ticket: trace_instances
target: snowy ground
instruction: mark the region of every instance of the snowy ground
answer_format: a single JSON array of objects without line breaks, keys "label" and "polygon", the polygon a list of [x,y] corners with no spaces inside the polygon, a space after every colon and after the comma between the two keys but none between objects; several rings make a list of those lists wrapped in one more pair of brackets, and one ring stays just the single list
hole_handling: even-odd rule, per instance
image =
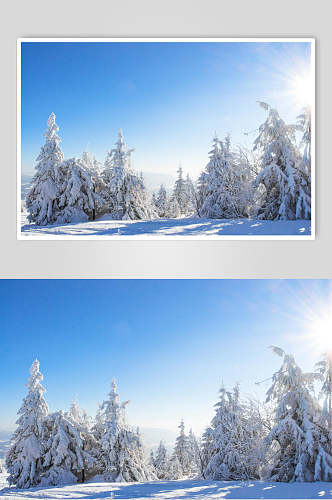
[{"label": "snowy ground", "polygon": [[27,236],[42,240],[43,236],[62,237],[66,236],[73,237],[110,237],[154,237],[210,237],[219,239],[220,236],[299,236],[311,236],[311,226],[310,221],[299,220],[293,221],[263,221],[244,219],[226,220],[190,218],[176,219],[161,219],[150,221],[114,221],[107,215],[98,220],[84,223],[74,223],[63,225],[37,226],[27,223],[26,215],[22,215],[22,221],[21,234],[23,238]]},{"label": "snowy ground", "polygon": [[131,500],[135,499],[148,500],[213,500],[225,498],[231,499],[332,499],[332,483],[272,483],[255,481],[251,482],[229,482],[185,480],[177,481],[160,481],[145,483],[116,483],[96,482],[58,487],[34,488],[27,490],[18,490],[10,488],[6,488],[0,492],[0,498],[9,500],[28,499],[46,499],[51,500],[76,499],[89,500],[98,499]]}]

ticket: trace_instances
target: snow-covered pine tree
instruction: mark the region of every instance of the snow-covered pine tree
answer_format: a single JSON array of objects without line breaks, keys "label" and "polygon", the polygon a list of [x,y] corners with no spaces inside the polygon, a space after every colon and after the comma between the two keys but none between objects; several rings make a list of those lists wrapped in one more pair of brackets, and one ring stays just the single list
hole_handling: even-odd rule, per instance
[{"label": "snow-covered pine tree", "polygon": [[248,179],[248,174],[243,169],[243,165],[239,169],[239,165],[232,150],[229,134],[222,142],[216,135],[213,140],[213,147],[209,154],[209,162],[200,176],[198,182],[198,195],[199,213],[200,217],[213,218],[237,218],[247,216],[247,206],[245,202],[249,186]]},{"label": "snow-covered pine tree", "polygon": [[103,174],[103,179],[106,186],[104,196],[107,209],[111,214],[113,218],[125,220],[133,219],[151,219],[153,215],[151,204],[148,199],[145,184],[142,176],[136,174],[132,169],[130,163],[130,157],[134,149],[127,150],[121,129],[117,141],[114,148],[109,152],[106,158]]},{"label": "snow-covered pine tree", "polygon": [[299,185],[298,189],[299,189],[296,208],[296,219],[311,219],[311,111],[309,107],[306,107],[298,117],[298,124],[303,133],[301,144],[303,149],[302,158],[298,166]]},{"label": "snow-covered pine tree", "polygon": [[67,416],[75,422],[79,424],[83,423],[82,422],[82,411],[78,402],[77,398],[75,397],[72,402],[69,410],[67,414]]},{"label": "snow-covered pine tree", "polygon": [[99,193],[96,192],[94,183],[92,177],[92,172],[77,158],[72,158],[63,162],[62,167],[63,173],[65,178],[62,191],[58,205],[61,210],[58,220],[65,223],[92,220],[94,219],[97,209],[102,207],[103,200]]},{"label": "snow-covered pine tree", "polygon": [[183,170],[181,165],[180,165],[177,172],[178,173],[178,177],[175,183],[173,192],[173,196],[176,200],[179,207],[180,215],[182,216],[186,216],[189,210],[189,206],[188,191],[185,179],[183,177]]},{"label": "snow-covered pine tree", "polygon": [[258,471],[259,465],[256,448],[259,434],[256,424],[247,413],[245,405],[240,399],[238,385],[236,385],[232,392],[227,392],[223,386],[220,388],[220,399],[216,406],[216,414],[211,423],[212,433],[212,456],[208,464],[204,473],[204,477],[208,479],[221,480],[234,480],[259,479]]},{"label": "snow-covered pine tree", "polygon": [[168,217],[168,212],[169,202],[166,190],[164,185],[162,184],[159,189],[158,193],[156,194],[155,201],[155,206],[159,217],[162,218]]},{"label": "snow-covered pine tree", "polygon": [[159,479],[167,479],[168,477],[168,464],[169,460],[167,455],[167,451],[163,441],[160,441],[160,443],[157,450],[156,449],[156,453],[154,461],[155,471],[158,478]]},{"label": "snow-covered pine tree", "polygon": [[94,173],[95,176],[101,176],[102,170],[102,165],[96,158],[96,156],[94,156],[92,162],[92,169]]},{"label": "snow-covered pine tree", "polygon": [[189,450],[190,462],[190,474],[192,475],[196,475],[201,473],[202,464],[201,463],[201,459],[200,448],[195,435],[192,430],[193,429],[190,429],[188,439]]},{"label": "snow-covered pine tree", "polygon": [[169,198],[167,212],[167,217],[170,218],[179,218],[181,215],[181,213],[179,205],[174,195],[173,195]]},{"label": "snow-covered pine tree", "polygon": [[324,353],[321,360],[316,364],[316,368],[321,378],[322,382],[321,394],[324,398],[324,403],[322,417],[323,423],[327,426],[328,430],[331,434],[329,438],[332,446],[332,352]]},{"label": "snow-covered pine tree", "polygon": [[296,363],[292,355],[287,355],[281,348],[272,346],[273,351],[282,358],[282,364],[279,370],[272,376],[272,384],[267,393],[267,402],[274,401],[276,405],[275,424],[266,439],[268,444],[275,447],[269,479],[275,481],[293,482],[332,481],[332,464],[331,447],[326,429],[320,425],[321,419],[321,410],[313,395],[313,383],[317,378],[317,373],[303,373]]},{"label": "snow-covered pine tree", "polygon": [[189,476],[190,472],[190,466],[191,468],[190,462],[191,456],[190,458],[189,442],[188,437],[185,433],[185,427],[182,419],[178,427],[180,431],[175,443],[174,452],[178,459],[181,467],[183,477]]},{"label": "snow-covered pine tree", "polygon": [[63,180],[61,167],[64,157],[59,145],[61,141],[57,134],[59,129],[55,121],[55,114],[52,112],[47,121],[47,128],[45,134],[46,139],[37,158],[36,173],[33,178],[31,187],[26,197],[26,206],[28,213],[28,218],[30,222],[34,222],[38,225],[43,225],[55,223],[59,215],[58,198],[61,192]]},{"label": "snow-covered pine tree", "polygon": [[154,452],[152,449],[150,452],[149,461],[149,465],[154,473],[155,473],[155,459]]},{"label": "snow-covered pine tree", "polygon": [[187,215],[197,215],[199,211],[198,203],[198,199],[194,183],[193,182],[189,175],[190,174],[187,174],[185,182],[187,201]]},{"label": "snow-covered pine tree", "polygon": [[69,418],[78,424],[83,427],[88,431],[90,431],[91,425],[91,419],[88,415],[85,410],[81,408],[76,398],[76,396],[73,400],[69,410],[66,414]]},{"label": "snow-covered pine tree", "polygon": [[182,479],[183,477],[183,471],[181,465],[177,456],[175,452],[174,451],[169,461],[168,470],[168,477],[167,479],[171,480],[175,480]]},{"label": "snow-covered pine tree", "polygon": [[94,162],[91,157],[89,150],[88,152],[88,148],[87,145],[84,151],[83,150],[81,161],[85,168],[90,171],[94,170]]},{"label": "snow-covered pine tree", "polygon": [[142,444],[138,433],[130,428],[126,422],[125,409],[129,401],[121,403],[118,394],[115,380],[113,380],[108,399],[104,401],[100,407],[99,416],[99,422],[101,425],[100,460],[100,468],[106,479],[112,481],[118,482],[145,481],[152,479],[151,472],[145,462]]},{"label": "snow-covered pine tree", "polygon": [[6,458],[6,466],[9,474],[8,481],[10,485],[15,485],[19,488],[28,488],[39,484],[44,471],[43,458],[45,444],[43,440],[43,422],[48,413],[48,407],[43,395],[45,390],[41,383],[43,379],[43,377],[39,370],[39,362],[36,358],[30,369],[30,376],[28,382],[28,394],[24,399],[21,407],[18,412],[17,428],[13,435],[10,448]]},{"label": "snow-covered pine tree", "polygon": [[[69,413],[65,414],[62,410],[52,414],[45,419],[44,427],[45,445],[46,451],[43,458],[45,472],[42,479],[42,485],[56,485],[77,482],[77,481],[84,482],[86,473],[91,470],[95,463],[95,459],[93,455],[96,454],[95,444],[92,436],[82,424],[70,417]],[[74,413],[77,419],[81,417],[76,412],[76,407]]]},{"label": "snow-covered pine tree", "polygon": [[92,211],[92,216],[90,217],[93,220],[104,213],[104,200],[103,195],[105,191],[105,185],[102,176],[102,165],[98,161],[94,155],[93,160],[87,148],[87,146],[82,155],[82,163],[86,171],[90,177],[92,182],[95,201],[94,205],[94,209]]},{"label": "snow-covered pine tree", "polygon": [[260,195],[261,199],[257,212],[257,217],[261,219],[274,220],[295,220],[300,213],[297,205],[299,193],[300,179],[297,169],[299,161],[299,154],[296,147],[295,136],[296,126],[292,125],[286,125],[279,115],[277,111],[265,103],[260,102],[260,105],[269,112],[267,119],[259,128],[259,134],[254,143],[254,150],[258,150],[260,154],[261,169],[254,183],[255,187],[261,189]]},{"label": "snow-covered pine tree", "polygon": [[201,472],[203,477],[205,478],[205,472],[208,465],[210,461],[214,454],[214,447],[213,430],[211,427],[207,427],[203,433],[201,443],[200,453],[201,459]]}]

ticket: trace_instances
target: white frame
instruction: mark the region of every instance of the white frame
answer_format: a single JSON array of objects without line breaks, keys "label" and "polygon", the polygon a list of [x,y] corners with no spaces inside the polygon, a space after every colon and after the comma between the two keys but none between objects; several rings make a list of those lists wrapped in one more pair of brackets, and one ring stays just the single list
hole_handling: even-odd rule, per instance
[{"label": "white frame", "polygon": [[[32,240],[36,241],[45,240],[128,240],[142,240],[146,241],[151,240],[177,240],[181,241],[188,240],[210,241],[241,240],[298,240],[300,241],[315,240],[316,218],[315,210],[316,206],[315,197],[315,180],[316,170],[315,137],[315,74],[315,38],[311,37],[296,37],[292,38],[276,37],[259,37],[253,38],[247,37],[207,38],[166,38],[134,37],[136,38],[18,38],[17,41],[17,239],[27,241]],[[312,162],[311,209],[311,235],[306,235],[229,235],[173,236],[162,235],[158,236],[143,235],[135,236],[116,235],[106,236],[40,235],[42,234],[30,235],[22,235],[21,228],[21,172],[22,168],[21,163],[21,44],[24,42],[71,42],[75,43],[80,42],[173,42],[207,42],[258,42],[306,42],[311,44],[311,65],[313,82],[312,89],[312,131],[311,140]]]}]

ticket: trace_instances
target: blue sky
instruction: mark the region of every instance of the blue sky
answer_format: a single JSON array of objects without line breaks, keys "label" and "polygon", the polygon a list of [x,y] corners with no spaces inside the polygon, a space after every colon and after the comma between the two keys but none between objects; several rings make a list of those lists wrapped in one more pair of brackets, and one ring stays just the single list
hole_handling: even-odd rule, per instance
[{"label": "blue sky", "polygon": [[[111,379],[115,376],[118,380],[120,395],[124,400],[131,399],[128,411],[130,422],[135,425],[176,429],[178,421],[182,418],[197,431],[201,430],[211,418],[221,380],[229,387],[239,381],[243,392],[263,397],[269,382],[256,386],[255,382],[268,378],[280,366],[280,359],[267,349],[270,344],[279,345],[287,351],[295,353],[297,361],[306,370],[310,370],[326,347],[326,338],[330,339],[332,311],[331,282],[327,280],[97,280],[0,280],[1,349],[0,378],[1,408],[0,429],[13,428],[17,411],[25,394],[29,368],[34,358],[38,357],[47,392],[46,398],[51,410],[68,408],[75,394],[82,405],[92,416],[109,391]],[[328,313],[325,341],[322,335],[322,324],[318,327],[313,320],[314,315],[324,319],[323,309]],[[309,330],[315,332],[313,337],[309,335]]]},{"label": "blue sky", "polygon": [[42,143],[47,119],[52,111],[56,114],[65,157],[80,156],[87,145],[100,161],[104,160],[106,152],[115,142],[118,129],[123,129],[128,146],[136,148],[133,158],[133,166],[138,170],[175,174],[180,160],[184,169],[195,177],[205,167],[212,137],[216,131],[221,137],[230,132],[235,143],[251,145],[256,133],[245,136],[244,132],[255,130],[265,120],[266,114],[257,104],[256,100],[264,100],[277,107],[286,121],[294,121],[301,107],[290,91],[297,76],[306,72],[310,59],[310,45],[306,43],[139,43],[41,43],[23,42],[22,48],[22,173],[31,173]]}]

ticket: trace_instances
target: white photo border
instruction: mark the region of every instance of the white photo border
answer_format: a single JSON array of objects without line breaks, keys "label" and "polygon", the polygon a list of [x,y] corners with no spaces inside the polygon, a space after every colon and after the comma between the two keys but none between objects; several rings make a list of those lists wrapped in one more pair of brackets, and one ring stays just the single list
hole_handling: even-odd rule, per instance
[{"label": "white photo border", "polygon": [[[316,239],[316,205],[315,194],[316,172],[316,89],[316,39],[312,37],[229,37],[222,38],[217,37],[148,37],[82,38],[73,37],[69,38],[38,38],[25,37],[17,39],[17,159],[17,177],[16,181],[17,187],[17,239],[22,241],[63,240],[106,240],[157,241],[168,240],[187,241],[194,240],[198,241],[261,240],[286,240],[311,241]],[[208,43],[215,42],[245,42],[260,43],[265,42],[294,43],[299,42],[310,43],[311,51],[312,100],[311,117],[311,141],[312,163],[311,202],[311,235],[212,235],[190,236],[170,236],[162,235],[158,236],[144,235],[130,236],[120,235],[100,236],[96,235],[86,236],[60,235],[43,235],[39,234],[33,235],[23,235],[21,229],[21,174],[22,170],[21,159],[21,135],[22,131],[21,112],[21,46],[23,42],[43,43],[48,42],[52,43],[57,42],[75,43],[86,42],[94,43],[125,42],[156,42],[160,43],[167,42],[192,42]]]}]

